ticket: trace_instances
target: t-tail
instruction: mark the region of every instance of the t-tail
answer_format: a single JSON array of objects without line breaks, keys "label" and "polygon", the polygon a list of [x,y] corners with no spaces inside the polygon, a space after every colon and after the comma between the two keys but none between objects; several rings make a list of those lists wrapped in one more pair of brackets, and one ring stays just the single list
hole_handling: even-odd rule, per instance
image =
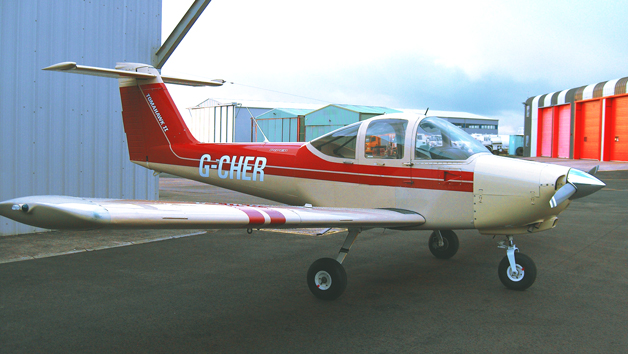
[{"label": "t-tail", "polygon": [[185,154],[186,146],[199,144],[198,140],[192,135],[164,84],[168,83],[195,86],[221,86],[225,80],[201,81],[178,78],[160,75],[157,69],[147,64],[129,63],[118,63],[115,69],[109,69],[85,66],[70,62],[64,62],[45,68],[47,70],[115,78],[119,80],[124,128],[126,133],[129,153],[131,161],[148,168],[151,162],[176,164],[180,160],[190,159]]}]

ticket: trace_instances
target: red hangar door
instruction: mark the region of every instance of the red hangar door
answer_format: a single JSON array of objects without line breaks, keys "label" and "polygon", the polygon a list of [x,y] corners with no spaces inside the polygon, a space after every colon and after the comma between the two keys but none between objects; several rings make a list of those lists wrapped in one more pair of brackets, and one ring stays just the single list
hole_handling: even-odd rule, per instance
[{"label": "red hangar door", "polygon": [[537,156],[560,158],[570,158],[571,117],[571,105],[568,104],[559,106],[549,107],[539,109],[539,128],[538,137]]},{"label": "red hangar door", "polygon": [[594,100],[577,103],[576,110],[576,124],[577,132],[575,142],[576,153],[574,154],[574,158],[599,160],[601,156],[601,100]]},{"label": "red hangar door", "polygon": [[607,125],[605,143],[605,160],[618,161],[628,161],[628,96],[619,97],[610,99],[607,105]]},{"label": "red hangar door", "polygon": [[570,158],[571,130],[571,105],[568,104],[555,107],[555,133],[554,140],[555,142],[552,156],[560,158]]},{"label": "red hangar door", "polygon": [[553,124],[553,107],[547,107],[539,109],[539,116],[540,120],[538,125],[539,129],[538,135],[539,137],[537,151],[537,156],[548,157],[552,157]]}]

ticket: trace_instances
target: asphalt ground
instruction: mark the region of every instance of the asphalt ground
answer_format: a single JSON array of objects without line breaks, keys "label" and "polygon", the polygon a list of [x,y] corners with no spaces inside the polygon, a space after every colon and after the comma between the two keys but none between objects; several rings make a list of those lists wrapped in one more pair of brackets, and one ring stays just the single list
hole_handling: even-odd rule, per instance
[{"label": "asphalt ground", "polygon": [[[608,188],[571,204],[553,230],[514,238],[520,250],[535,260],[538,271],[536,283],[524,292],[506,290],[497,278],[497,265],[506,253],[490,238],[473,231],[459,231],[460,249],[456,256],[446,261],[433,258],[426,245],[430,233],[372,230],[361,233],[344,264],[349,280],[346,292],[332,303],[316,299],[309,291],[304,277],[311,262],[322,257],[335,257],[346,235],[339,233],[322,236],[256,231],[250,236],[243,230],[208,230],[143,232],[91,233],[76,235],[46,233],[52,239],[68,236],[103,242],[109,237],[118,240],[138,239],[111,246],[78,248],[68,254],[59,253],[0,264],[0,353],[114,352],[263,353],[304,353],[347,352],[376,353],[423,352],[549,352],[553,353],[624,352],[628,344],[628,267],[627,210],[628,204],[628,171],[599,172]],[[178,179],[163,178],[162,200],[242,199],[251,203],[259,202],[244,196]],[[3,245],[17,239],[3,238]]]}]

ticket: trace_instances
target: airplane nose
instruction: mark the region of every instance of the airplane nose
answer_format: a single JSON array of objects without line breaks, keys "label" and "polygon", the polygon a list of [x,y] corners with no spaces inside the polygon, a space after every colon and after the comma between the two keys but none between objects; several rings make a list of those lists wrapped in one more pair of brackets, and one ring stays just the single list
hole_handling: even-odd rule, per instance
[{"label": "airplane nose", "polygon": [[556,192],[549,202],[552,209],[568,199],[576,199],[584,197],[594,193],[606,186],[606,184],[597,178],[590,174],[573,168],[570,169],[566,179],[567,183],[558,190]]}]

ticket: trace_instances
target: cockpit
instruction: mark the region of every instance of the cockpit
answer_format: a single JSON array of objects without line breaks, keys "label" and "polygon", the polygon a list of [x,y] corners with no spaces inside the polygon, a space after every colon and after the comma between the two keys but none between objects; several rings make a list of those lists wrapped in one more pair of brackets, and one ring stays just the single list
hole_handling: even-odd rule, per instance
[{"label": "cockpit", "polygon": [[402,118],[382,117],[352,124],[311,141],[312,146],[324,154],[332,157],[346,159],[389,159],[398,160],[402,159],[425,160],[464,160],[477,153],[490,153],[482,144],[458,127],[443,119],[436,117],[423,118],[418,121]]}]

